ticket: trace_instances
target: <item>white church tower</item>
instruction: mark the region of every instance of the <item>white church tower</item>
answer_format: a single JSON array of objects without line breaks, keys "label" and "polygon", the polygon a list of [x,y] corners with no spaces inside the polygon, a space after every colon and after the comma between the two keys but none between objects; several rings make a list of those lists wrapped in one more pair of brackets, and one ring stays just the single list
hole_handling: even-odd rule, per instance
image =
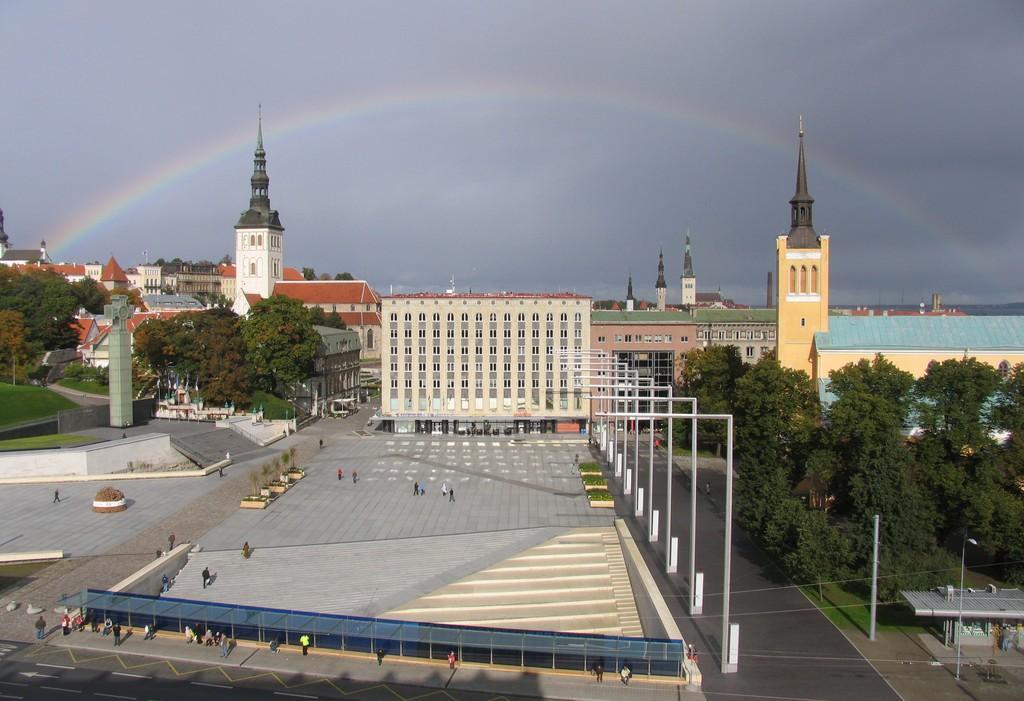
[{"label": "white church tower", "polygon": [[680,279],[681,289],[681,303],[683,306],[690,307],[694,305],[696,301],[696,277],[694,273],[691,251],[691,246],[689,233],[687,233],[685,240],[685,247],[683,273]]},{"label": "white church tower", "polygon": [[276,282],[283,278],[283,228],[277,211],[271,209],[269,195],[269,177],[266,171],[266,156],[263,145],[261,113],[260,115],[257,144],[254,156],[254,170],[251,180],[251,195],[249,209],[242,213],[235,227],[236,235],[235,255],[236,269],[236,297],[248,294],[257,294],[264,298],[271,296]]}]

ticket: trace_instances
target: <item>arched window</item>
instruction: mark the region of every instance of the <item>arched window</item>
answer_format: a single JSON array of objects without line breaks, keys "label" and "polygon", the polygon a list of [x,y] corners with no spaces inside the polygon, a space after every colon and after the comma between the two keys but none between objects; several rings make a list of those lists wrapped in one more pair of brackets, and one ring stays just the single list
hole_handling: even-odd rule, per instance
[{"label": "arched window", "polygon": [[480,312],[475,315],[475,321],[480,322],[484,321],[483,320],[483,316]]},{"label": "arched window", "polygon": [[546,321],[548,322],[552,322],[553,320],[553,314],[551,313],[547,313],[546,317]]},{"label": "arched window", "polygon": [[373,329],[367,329],[367,335],[366,333],[367,343],[367,349],[374,349],[374,336]]},{"label": "arched window", "polygon": [[412,316],[410,313],[406,313],[404,319],[405,321],[410,322],[412,321]]},{"label": "arched window", "polygon": [[392,313],[390,316],[391,321],[397,321],[398,319],[398,314],[396,313]]},{"label": "arched window", "polygon": [[505,313],[503,319],[505,322],[511,321],[511,316],[509,313]]},{"label": "arched window", "polygon": [[563,312],[560,316],[560,321],[564,322],[567,321],[567,314]]},{"label": "arched window", "polygon": [[452,313],[448,313],[447,317],[447,321],[451,322],[455,320],[454,314]]},{"label": "arched window", "polygon": [[792,293],[796,293],[797,289],[797,275],[795,266],[790,266],[789,283],[789,291],[792,295]]},{"label": "arched window", "polygon": [[496,314],[492,312],[490,315],[489,319],[491,322],[495,322],[497,321],[497,317]]},{"label": "arched window", "polygon": [[258,246],[261,247],[263,246],[263,238],[262,234],[259,234],[258,237]]},{"label": "arched window", "polygon": [[800,271],[800,293],[807,293],[807,270],[806,266],[801,266]]},{"label": "arched window", "polygon": [[469,320],[468,314],[467,313],[463,313],[461,316],[461,321],[466,322]]},{"label": "arched window", "polygon": [[433,315],[432,320],[435,321],[440,321],[440,314],[435,312]]},{"label": "arched window", "polygon": [[532,316],[532,321],[537,322],[539,321],[539,315],[538,313],[534,313]]},{"label": "arched window", "polygon": [[1009,376],[1011,368],[1010,364],[1007,360],[1002,360],[998,366],[998,370],[1003,379],[1005,379]]},{"label": "arched window", "polygon": [[420,313],[419,316],[419,320],[420,322],[424,322],[426,321],[426,317],[425,313]]},{"label": "arched window", "polygon": [[579,323],[582,319],[581,314],[577,312],[574,316],[574,320]]},{"label": "arched window", "polygon": [[818,269],[816,265],[812,265],[811,270],[811,293],[816,294],[818,293]]},{"label": "arched window", "polygon": [[256,263],[255,261],[251,261],[250,264],[250,276],[256,276],[257,272]]},{"label": "arched window", "polygon": [[254,234],[250,236],[250,246],[255,248],[256,244],[256,238],[255,234]]}]

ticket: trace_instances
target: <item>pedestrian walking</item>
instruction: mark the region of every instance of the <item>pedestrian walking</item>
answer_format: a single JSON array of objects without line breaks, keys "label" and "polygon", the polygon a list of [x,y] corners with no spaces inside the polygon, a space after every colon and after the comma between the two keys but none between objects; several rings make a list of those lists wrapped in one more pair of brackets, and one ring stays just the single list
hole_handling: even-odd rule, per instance
[{"label": "pedestrian walking", "polygon": [[302,655],[307,657],[308,653],[308,648],[310,644],[310,639],[308,634],[304,634],[300,637],[299,641],[302,647]]},{"label": "pedestrian walking", "polygon": [[223,465],[221,465],[218,467],[219,477],[222,478],[223,478]]},{"label": "pedestrian walking", "polygon": [[604,667],[603,663],[599,661],[595,667],[595,674],[597,682],[603,682]]},{"label": "pedestrian walking", "polygon": [[208,567],[205,567],[201,574],[202,576],[203,589],[207,588],[210,578],[210,572]]},{"label": "pedestrian walking", "polygon": [[711,486],[709,480],[705,485],[705,490],[706,496],[710,496],[711,490]]},{"label": "pedestrian walking", "polygon": [[41,640],[44,639],[46,627],[46,623],[43,617],[41,615],[35,624],[37,639]]},{"label": "pedestrian walking", "polygon": [[357,483],[358,475],[357,471],[353,470],[352,477],[353,484]]},{"label": "pedestrian walking", "polygon": [[449,669],[454,670],[455,669],[457,658],[455,651],[451,650],[448,655]]},{"label": "pedestrian walking", "polygon": [[66,636],[70,634],[71,620],[70,616],[66,613],[62,616],[61,621],[62,635]]},{"label": "pedestrian walking", "polygon": [[230,645],[228,637],[225,633],[221,637],[220,645],[221,657],[223,658],[227,658],[230,650]]},{"label": "pedestrian walking", "polygon": [[413,492],[414,496],[418,496],[419,494],[420,487],[418,482],[417,480],[414,484],[414,490]]},{"label": "pedestrian walking", "polygon": [[116,647],[120,645],[121,641],[121,627],[119,622],[113,625],[112,630],[114,638],[114,646]]},{"label": "pedestrian walking", "polygon": [[319,439],[319,448],[322,449],[323,445],[323,438]]},{"label": "pedestrian walking", "polygon": [[445,481],[442,484],[442,494],[443,496],[447,496],[449,489]]},{"label": "pedestrian walking", "polygon": [[376,655],[379,667],[381,666],[385,655],[385,650],[381,647],[379,647],[376,652]]},{"label": "pedestrian walking", "polygon": [[339,481],[343,479],[344,475],[344,473],[343,469],[339,468],[337,471],[337,478]]},{"label": "pedestrian walking", "polygon": [[628,685],[630,679],[632,675],[632,671],[628,664],[624,664],[620,671],[621,680],[624,685]]},{"label": "pedestrian walking", "polygon": [[454,488],[450,488],[448,494],[449,498],[449,502],[451,503],[455,501],[454,494]]},{"label": "pedestrian walking", "polygon": [[55,489],[54,494],[53,502],[51,503],[59,503],[60,499],[59,490]]},{"label": "pedestrian walking", "polygon": [[147,623],[144,628],[144,636],[143,640],[149,640],[154,637],[154,631],[152,626]]},{"label": "pedestrian walking", "polygon": [[173,550],[176,537],[174,533],[171,533],[168,537],[168,552]]}]

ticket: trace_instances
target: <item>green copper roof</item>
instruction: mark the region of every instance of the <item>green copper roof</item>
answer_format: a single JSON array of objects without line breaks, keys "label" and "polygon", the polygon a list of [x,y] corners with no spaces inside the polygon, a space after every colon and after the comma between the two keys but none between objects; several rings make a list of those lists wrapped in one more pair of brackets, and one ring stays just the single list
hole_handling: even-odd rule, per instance
[{"label": "green copper roof", "polygon": [[748,323],[752,322],[767,323],[776,323],[776,309],[707,309],[697,308],[692,311],[695,320],[699,323]]},{"label": "green copper roof", "polygon": [[694,323],[689,313],[682,311],[628,311],[594,310],[591,314],[591,323],[621,323],[644,324],[673,323]]},{"label": "green copper roof", "polygon": [[815,345],[821,351],[907,349],[960,351],[967,350],[1024,350],[1024,316],[875,316],[871,317],[829,317],[829,333],[819,332],[815,334]]}]

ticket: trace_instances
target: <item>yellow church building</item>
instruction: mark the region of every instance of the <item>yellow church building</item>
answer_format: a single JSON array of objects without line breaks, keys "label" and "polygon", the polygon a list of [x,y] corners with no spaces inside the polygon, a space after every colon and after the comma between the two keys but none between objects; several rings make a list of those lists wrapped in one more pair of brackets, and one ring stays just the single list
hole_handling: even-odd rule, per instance
[{"label": "yellow church building", "polygon": [[784,367],[806,371],[820,387],[833,371],[848,364],[882,355],[897,367],[918,376],[924,375],[931,362],[971,357],[997,368],[1005,374],[1015,365],[1024,362],[1024,316],[829,316],[829,272],[830,236],[816,233],[813,224],[813,203],[807,185],[803,124],[801,119],[795,196],[791,200],[791,227],[788,234],[780,234],[776,240],[777,319],[776,356]]}]

